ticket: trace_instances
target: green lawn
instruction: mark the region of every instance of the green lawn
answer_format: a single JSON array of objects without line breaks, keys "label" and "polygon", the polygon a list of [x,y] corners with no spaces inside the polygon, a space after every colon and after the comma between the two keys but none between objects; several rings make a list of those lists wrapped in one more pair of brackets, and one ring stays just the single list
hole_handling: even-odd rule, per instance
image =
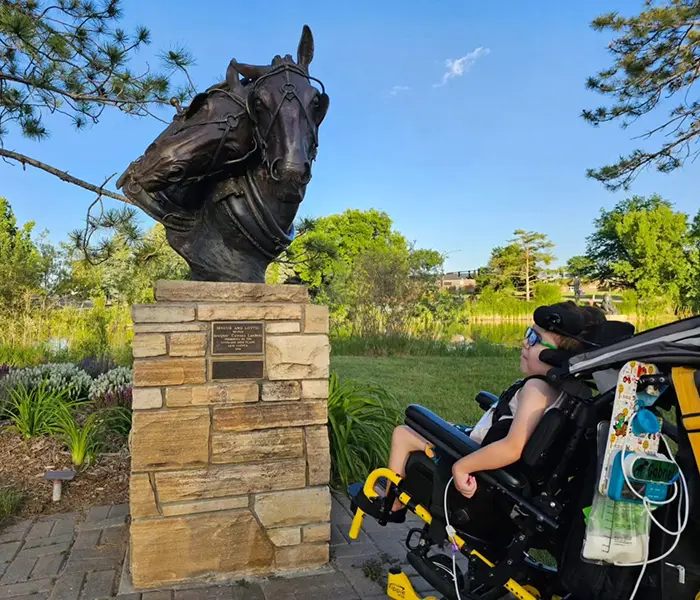
[{"label": "green lawn", "polygon": [[483,413],[474,399],[477,392],[483,390],[498,394],[521,376],[516,353],[515,357],[445,357],[441,356],[421,357],[391,357],[331,356],[331,367],[341,379],[350,378],[382,385],[396,397],[403,407],[413,403],[423,405],[451,422],[474,424]]}]

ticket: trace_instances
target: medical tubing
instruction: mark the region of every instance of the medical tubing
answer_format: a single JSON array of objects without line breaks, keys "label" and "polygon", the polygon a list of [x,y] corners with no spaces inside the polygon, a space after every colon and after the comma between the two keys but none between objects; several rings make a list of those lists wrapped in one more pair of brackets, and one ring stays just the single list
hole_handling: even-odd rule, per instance
[{"label": "medical tubing", "polygon": [[456,563],[456,551],[457,545],[454,537],[456,532],[449,522],[448,511],[448,505],[447,498],[450,485],[454,482],[454,477],[451,477],[445,488],[444,499],[444,510],[446,526],[446,532],[452,546],[452,561],[453,565],[452,574],[455,588],[455,592],[457,596],[457,600],[461,600],[456,572],[457,572]]},{"label": "medical tubing", "polygon": [[[647,550],[644,561],[633,563],[622,563],[614,562],[615,566],[628,567],[642,566],[640,573],[629,600],[633,600],[639,588],[645,572],[648,565],[664,559],[674,551],[680,540],[681,536],[687,525],[689,518],[689,494],[686,480],[681,468],[678,464],[664,435],[660,434],[661,440],[663,441],[671,461],[678,467],[683,492],[685,493],[685,513],[683,523],[681,515],[684,497],[682,492],[678,500],[678,509],[677,513],[678,523],[678,531],[672,532],[660,524],[653,515],[650,506],[654,505],[659,506],[669,504],[679,495],[677,482],[674,482],[674,494],[670,500],[653,502],[645,496],[641,496],[633,487],[629,480],[622,460],[621,468],[625,482],[634,495],[641,499],[645,510],[652,521],[663,531],[669,535],[675,537],[675,541],[667,552],[653,559],[649,559]],[[621,451],[623,460],[628,450],[628,438],[632,428],[633,421],[637,416],[639,411],[635,410],[631,415]]]}]

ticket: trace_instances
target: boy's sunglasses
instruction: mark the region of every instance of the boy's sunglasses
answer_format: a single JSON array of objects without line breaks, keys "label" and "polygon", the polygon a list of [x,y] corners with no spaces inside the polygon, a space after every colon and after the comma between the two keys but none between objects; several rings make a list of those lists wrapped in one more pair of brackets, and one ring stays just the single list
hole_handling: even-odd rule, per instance
[{"label": "boy's sunglasses", "polygon": [[555,351],[557,347],[543,340],[541,336],[531,327],[528,327],[525,333],[525,338],[527,341],[529,346],[532,347],[539,343],[548,348]]}]

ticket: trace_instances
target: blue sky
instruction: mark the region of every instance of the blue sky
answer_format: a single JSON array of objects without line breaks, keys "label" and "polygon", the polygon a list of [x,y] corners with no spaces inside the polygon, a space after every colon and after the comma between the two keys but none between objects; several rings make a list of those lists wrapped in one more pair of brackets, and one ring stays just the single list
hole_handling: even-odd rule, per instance
[{"label": "blue sky", "polygon": [[[184,44],[198,61],[191,74],[200,90],[220,78],[232,56],[242,62],[268,63],[275,54],[295,54],[302,26],[311,25],[317,50],[310,72],[323,81],[332,100],[322,129],[318,161],[299,216],[326,216],[349,208],[386,210],[400,232],[418,245],[449,253],[446,269],[471,269],[485,264],[492,247],[509,239],[516,227],[546,232],[554,242],[560,263],[584,250],[586,238],[601,207],[609,208],[626,195],[659,193],[675,203],[677,209],[694,214],[700,205],[691,183],[699,172],[693,163],[669,176],[648,172],[639,177],[630,192],[613,194],[585,176],[586,168],[604,165],[637,145],[630,138],[644,129],[622,131],[615,123],[595,129],[579,118],[582,109],[597,106],[603,99],[585,89],[586,77],[610,65],[606,35],[593,31],[588,24],[596,15],[613,9],[629,14],[639,11],[642,0],[567,2],[544,0],[534,3],[443,0],[432,6],[411,0],[337,2],[277,0],[258,3],[236,1],[125,0],[123,25],[128,29],[142,22],[151,29],[153,43],[138,59],[145,60],[165,46]],[[107,111],[99,124],[77,134],[63,118],[48,118],[52,139],[38,144],[11,134],[4,147],[30,155],[96,184],[128,166],[162,130],[164,124]],[[0,163],[0,194],[9,198],[20,221],[35,220],[37,230],[48,229],[53,240],[64,239],[68,231],[80,227],[93,195],[29,167],[27,171]]]}]

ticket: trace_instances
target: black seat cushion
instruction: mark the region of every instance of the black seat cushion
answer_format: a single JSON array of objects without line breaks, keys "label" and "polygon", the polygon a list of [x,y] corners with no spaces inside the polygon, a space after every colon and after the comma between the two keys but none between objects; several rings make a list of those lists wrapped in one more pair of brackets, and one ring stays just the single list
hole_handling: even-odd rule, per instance
[{"label": "black seat cushion", "polygon": [[[426,408],[418,405],[410,405],[405,412],[405,423],[442,451],[456,460],[478,450],[481,446],[457,428]],[[513,469],[499,469],[486,472],[503,485],[514,490],[521,490],[528,486],[527,480]]]}]

